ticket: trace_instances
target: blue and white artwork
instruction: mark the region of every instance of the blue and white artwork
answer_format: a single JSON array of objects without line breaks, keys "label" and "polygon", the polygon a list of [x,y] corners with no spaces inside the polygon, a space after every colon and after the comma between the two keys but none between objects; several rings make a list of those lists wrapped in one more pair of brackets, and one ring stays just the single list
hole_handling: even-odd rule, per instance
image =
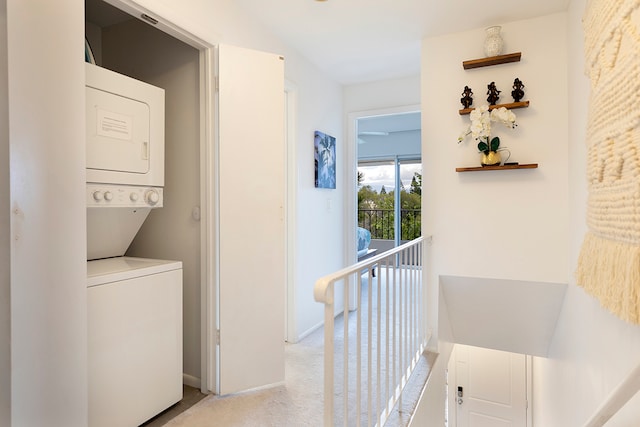
[{"label": "blue and white artwork", "polygon": [[314,144],[315,148],[314,152],[315,164],[315,188],[323,188],[336,189],[336,138],[315,130],[314,137]]}]

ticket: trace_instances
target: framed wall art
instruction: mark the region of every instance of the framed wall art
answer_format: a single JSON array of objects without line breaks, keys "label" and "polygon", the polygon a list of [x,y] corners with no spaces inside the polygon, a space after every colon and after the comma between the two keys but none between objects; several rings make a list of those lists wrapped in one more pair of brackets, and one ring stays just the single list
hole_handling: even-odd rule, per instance
[{"label": "framed wall art", "polygon": [[314,149],[315,171],[315,188],[336,189],[336,138],[316,130],[314,133]]}]

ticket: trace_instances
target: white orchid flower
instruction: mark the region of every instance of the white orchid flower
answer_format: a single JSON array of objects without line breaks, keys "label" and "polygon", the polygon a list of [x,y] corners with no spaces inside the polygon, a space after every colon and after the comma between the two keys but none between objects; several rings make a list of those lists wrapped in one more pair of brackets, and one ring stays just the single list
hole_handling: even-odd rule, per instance
[{"label": "white orchid flower", "polygon": [[492,122],[499,122],[510,128],[514,128],[517,126],[515,114],[510,110],[504,107],[496,108],[490,111],[488,105],[485,104],[472,110],[470,114],[470,119],[471,123],[467,129],[458,137],[458,143],[462,142],[467,135],[471,134],[474,139],[480,141],[488,142],[490,138]]}]

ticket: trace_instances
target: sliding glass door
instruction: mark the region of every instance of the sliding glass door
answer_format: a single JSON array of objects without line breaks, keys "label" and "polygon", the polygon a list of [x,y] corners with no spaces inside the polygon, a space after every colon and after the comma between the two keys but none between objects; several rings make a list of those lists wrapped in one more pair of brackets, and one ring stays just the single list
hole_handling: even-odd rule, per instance
[{"label": "sliding glass door", "polygon": [[421,232],[421,194],[422,172],[421,159],[396,157],[391,159],[360,160],[358,166],[358,226],[368,229],[371,233],[372,239],[371,247],[384,251],[420,236]]},{"label": "sliding glass door", "polygon": [[397,167],[400,183],[399,196],[396,202],[397,209],[397,213],[399,220],[395,228],[400,230],[399,235],[399,240],[396,241],[396,245],[415,239],[421,235],[421,197],[422,175],[422,168],[421,159],[397,160]]}]

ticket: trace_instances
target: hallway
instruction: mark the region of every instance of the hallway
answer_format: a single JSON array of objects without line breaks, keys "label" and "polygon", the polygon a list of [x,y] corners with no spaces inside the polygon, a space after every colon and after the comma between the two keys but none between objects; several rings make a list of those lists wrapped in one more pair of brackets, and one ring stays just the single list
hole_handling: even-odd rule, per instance
[{"label": "hallway", "polygon": [[[233,427],[266,426],[321,426],[323,411],[323,328],[319,328],[296,344],[285,343],[285,383],[273,387],[225,396],[210,395],[165,424],[169,427],[201,427],[210,426]],[[428,377],[430,368],[434,363],[436,354],[425,352],[420,358],[403,394],[402,411],[394,410],[386,426],[406,426],[418,400]],[[336,318],[336,334],[342,334],[342,314]],[[340,393],[336,391],[336,408],[340,410],[341,404]],[[349,321],[355,323],[356,312],[350,312]],[[363,294],[365,294],[366,282],[363,277]],[[335,336],[338,341],[342,340],[342,336]]]}]

